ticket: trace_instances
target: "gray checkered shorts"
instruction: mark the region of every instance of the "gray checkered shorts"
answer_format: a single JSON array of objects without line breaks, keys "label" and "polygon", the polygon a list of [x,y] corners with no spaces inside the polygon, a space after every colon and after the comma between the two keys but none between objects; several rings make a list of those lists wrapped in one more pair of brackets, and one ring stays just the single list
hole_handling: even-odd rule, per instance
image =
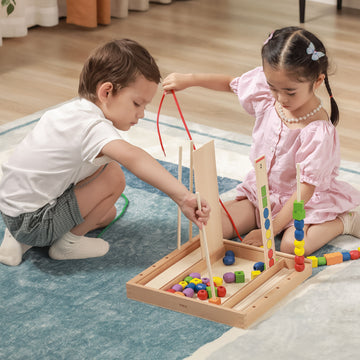
[{"label": "gray checkered shorts", "polygon": [[48,204],[34,212],[22,214],[16,217],[11,217],[1,213],[7,228],[14,237],[18,241],[25,244],[38,247],[51,246],[57,240],[70,230],[84,221],[81,215],[74,191],[74,185],[72,185],[59,197],[58,197],[55,204]]}]

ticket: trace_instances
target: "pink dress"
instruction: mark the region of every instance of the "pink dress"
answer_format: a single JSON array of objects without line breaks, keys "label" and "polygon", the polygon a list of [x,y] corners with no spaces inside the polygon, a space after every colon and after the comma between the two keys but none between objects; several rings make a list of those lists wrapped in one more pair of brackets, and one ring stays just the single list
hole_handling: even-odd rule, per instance
[{"label": "pink dress", "polygon": [[[305,223],[310,224],[322,223],[333,220],[340,214],[353,209],[360,204],[360,193],[349,184],[336,180],[340,163],[340,148],[338,136],[335,128],[330,121],[317,120],[302,129],[290,129],[282,122],[277,113],[274,105],[275,101],[268,87],[262,66],[244,74],[230,83],[233,92],[238,95],[239,100],[244,109],[256,119],[252,135],[253,141],[250,154],[250,159],[253,164],[260,156],[265,155],[268,175],[269,193],[273,218],[277,215],[287,201],[296,190],[296,163],[300,163],[300,181],[316,186],[314,194],[305,206],[306,215]],[[256,208],[258,208],[255,170],[253,169],[246,176],[243,182],[237,186],[237,200],[248,198]],[[257,222],[260,227],[259,217],[257,213]]]}]

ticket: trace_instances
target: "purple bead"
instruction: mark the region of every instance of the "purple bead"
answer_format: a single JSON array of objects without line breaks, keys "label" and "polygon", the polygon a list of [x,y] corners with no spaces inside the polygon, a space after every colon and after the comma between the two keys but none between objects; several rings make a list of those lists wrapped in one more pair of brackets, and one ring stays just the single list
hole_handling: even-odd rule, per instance
[{"label": "purple bead", "polygon": [[186,297],[193,297],[194,293],[194,290],[191,288],[186,288],[183,290],[183,294],[184,293]]},{"label": "purple bead", "polygon": [[189,275],[189,276],[193,278],[197,278],[200,279],[201,278],[201,274],[196,272],[194,272]]},{"label": "purple bead", "polygon": [[201,279],[203,284],[206,284],[210,282],[210,279],[205,277]]},{"label": "purple bead", "polygon": [[227,283],[231,283],[235,282],[235,278],[236,278],[234,273],[232,272],[228,272],[223,275],[224,282],[225,281]]},{"label": "purple bead", "polygon": [[183,287],[179,284],[175,284],[172,288],[173,290],[182,292],[183,291]]}]

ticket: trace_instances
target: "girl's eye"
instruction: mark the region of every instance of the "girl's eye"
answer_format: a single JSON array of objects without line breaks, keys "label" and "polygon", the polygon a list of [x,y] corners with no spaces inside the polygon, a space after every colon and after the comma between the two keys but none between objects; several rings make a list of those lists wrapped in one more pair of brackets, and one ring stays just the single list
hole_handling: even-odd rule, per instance
[{"label": "girl's eye", "polygon": [[141,106],[137,103],[135,102],[134,102],[134,105],[137,107]]},{"label": "girl's eye", "polygon": [[297,94],[295,93],[288,93],[288,96],[295,96]]}]

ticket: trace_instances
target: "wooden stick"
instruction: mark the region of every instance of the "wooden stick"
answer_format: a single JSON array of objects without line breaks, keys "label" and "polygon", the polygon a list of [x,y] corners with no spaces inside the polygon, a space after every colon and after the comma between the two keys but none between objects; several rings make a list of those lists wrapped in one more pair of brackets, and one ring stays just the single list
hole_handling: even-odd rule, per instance
[{"label": "wooden stick", "polygon": [[[193,149],[194,145],[193,144],[193,140],[191,140],[190,143],[190,157],[189,176],[189,190],[192,194],[193,192]],[[193,239],[192,238],[192,223],[193,222],[189,221],[189,240]]]},{"label": "wooden stick", "polygon": [[297,201],[299,202],[301,201],[301,197],[300,182],[300,165],[298,162],[296,165],[296,171],[297,187]]},{"label": "wooden stick", "polygon": [[[179,206],[178,207],[178,218],[177,237],[177,247],[180,251],[181,243],[181,210]],[[178,180],[181,184],[182,182],[182,146],[179,146],[179,151],[178,170]]]},{"label": "wooden stick", "polygon": [[[201,231],[202,232],[203,238],[203,243],[206,261],[207,265],[207,269],[209,274],[211,291],[212,299],[216,299],[217,297],[216,296],[214,282],[213,278],[211,265],[209,252],[207,243],[206,230],[204,224]],[[199,192],[196,192],[197,202],[199,211],[200,209],[201,211],[201,203],[200,196]]]}]

